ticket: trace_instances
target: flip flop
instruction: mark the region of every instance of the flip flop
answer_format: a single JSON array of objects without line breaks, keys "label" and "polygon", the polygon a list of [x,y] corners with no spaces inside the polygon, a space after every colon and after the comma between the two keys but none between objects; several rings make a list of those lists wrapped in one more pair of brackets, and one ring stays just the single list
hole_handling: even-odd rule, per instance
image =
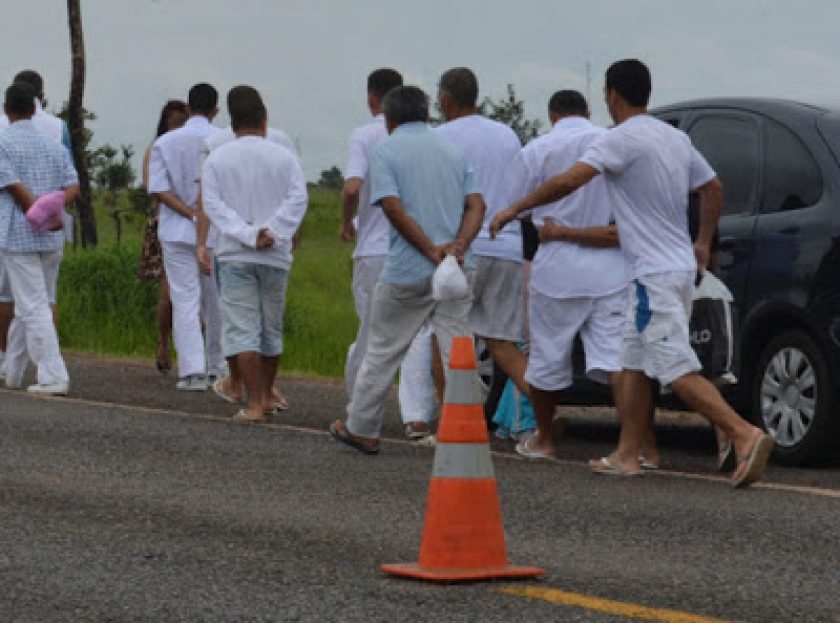
[{"label": "flip flop", "polygon": [[551,460],[555,458],[553,455],[533,449],[530,444],[532,437],[528,437],[527,439],[516,444],[515,449],[516,453],[528,459],[541,460]]},{"label": "flip flop", "polygon": [[660,469],[659,464],[648,460],[644,455],[639,455],[639,461],[641,469],[645,470],[654,471]]},{"label": "flip flop", "polygon": [[725,445],[718,452],[718,468],[720,472],[728,472],[734,470],[737,466],[737,457],[732,444],[731,441],[727,441]]},{"label": "flip flop", "polygon": [[240,409],[237,413],[232,416],[232,421],[251,423],[263,423],[268,422],[264,415],[257,418],[255,418],[249,415],[248,414],[245,409]]},{"label": "flip flop", "polygon": [[762,434],[759,438],[748,455],[743,457],[738,457],[738,466],[733,477],[732,482],[733,487],[738,488],[744,488],[760,479],[764,472],[770,456],[775,445],[773,437],[768,434]]},{"label": "flip flop", "polygon": [[367,455],[374,455],[379,453],[379,444],[372,446],[365,445],[356,440],[343,426],[340,431],[336,426],[336,422],[332,422],[329,427],[329,431],[332,437],[337,441],[357,451]]},{"label": "flip flop", "polygon": [[272,409],[276,412],[286,411],[289,410],[290,406],[286,398],[284,397],[279,400],[275,402]]},{"label": "flip flop", "polygon": [[637,476],[642,474],[642,472],[632,472],[623,470],[621,467],[611,461],[608,457],[604,456],[596,461],[590,461],[589,464],[590,469],[595,473],[618,476]]},{"label": "flip flop", "polygon": [[229,395],[224,391],[223,384],[224,378],[219,378],[214,381],[212,385],[212,389],[215,395],[225,401],[229,403],[235,404],[240,402]]}]

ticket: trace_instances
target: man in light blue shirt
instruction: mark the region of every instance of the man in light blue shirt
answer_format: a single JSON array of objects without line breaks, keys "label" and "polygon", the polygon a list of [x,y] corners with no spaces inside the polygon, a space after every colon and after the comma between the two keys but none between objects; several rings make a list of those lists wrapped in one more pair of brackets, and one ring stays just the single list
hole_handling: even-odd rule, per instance
[{"label": "man in light blue shirt", "polygon": [[[15,83],[5,92],[5,110],[11,125],[0,136],[0,250],[5,255],[6,271],[15,305],[15,319],[24,325],[29,356],[38,368],[38,383],[28,388],[31,392],[66,395],[69,385],[69,377],[58,347],[58,342],[50,308],[50,287],[54,287],[60,262],[63,243],[62,222],[54,223],[55,231],[35,232],[26,220],[25,213],[38,196],[64,189],[66,203],[72,201],[78,193],[77,177],[67,149],[38,132],[31,120],[35,112],[34,100],[36,93],[32,86],[24,83]],[[6,366],[6,387],[20,387],[23,370],[11,370]]]},{"label": "man in light blue shirt", "polygon": [[476,186],[473,172],[457,147],[428,127],[428,98],[418,87],[399,87],[389,92],[382,103],[390,137],[376,147],[370,159],[371,203],[382,208],[391,226],[388,258],[375,289],[369,343],[352,394],[346,424],[339,419],[329,427],[336,440],[366,454],[377,454],[385,398],[401,361],[411,342],[425,322],[430,322],[441,346],[444,361],[448,361],[452,337],[471,334],[468,318],[472,300],[469,292],[457,299],[435,300],[432,295],[432,275],[446,255],[454,255],[468,270],[473,266],[468,246],[480,230],[485,210],[484,202]]}]

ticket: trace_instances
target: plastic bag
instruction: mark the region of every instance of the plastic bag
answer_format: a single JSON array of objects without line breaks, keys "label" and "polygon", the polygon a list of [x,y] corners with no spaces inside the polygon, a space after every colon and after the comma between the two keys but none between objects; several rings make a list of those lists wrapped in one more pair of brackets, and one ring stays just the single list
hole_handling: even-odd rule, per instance
[{"label": "plastic bag", "polygon": [[702,366],[701,374],[718,385],[735,384],[737,380],[733,373],[735,353],[735,332],[733,308],[734,297],[724,283],[707,270],[694,292],[692,310],[690,321],[690,340]]},{"label": "plastic bag", "polygon": [[468,295],[469,287],[466,276],[458,263],[454,255],[447,255],[444,260],[440,263],[434,273],[432,280],[432,294],[435,301],[460,299]]},{"label": "plastic bag", "polygon": [[63,218],[64,210],[65,192],[62,190],[57,191],[45,194],[37,198],[27,211],[25,217],[27,221],[34,231],[41,232],[48,230],[54,218]]}]

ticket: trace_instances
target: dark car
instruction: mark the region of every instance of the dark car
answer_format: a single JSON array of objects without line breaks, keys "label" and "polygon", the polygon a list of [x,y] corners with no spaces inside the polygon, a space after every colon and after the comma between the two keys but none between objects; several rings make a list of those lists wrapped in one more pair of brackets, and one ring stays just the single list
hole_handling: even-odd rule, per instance
[{"label": "dark car", "polygon": [[753,98],[692,100],[657,108],[651,113],[685,131],[716,171],[724,187],[724,205],[719,224],[719,249],[715,271],[734,294],[739,327],[738,385],[727,396],[775,437],[779,459],[799,464],[840,448],[840,225],[840,110],[783,100]]}]

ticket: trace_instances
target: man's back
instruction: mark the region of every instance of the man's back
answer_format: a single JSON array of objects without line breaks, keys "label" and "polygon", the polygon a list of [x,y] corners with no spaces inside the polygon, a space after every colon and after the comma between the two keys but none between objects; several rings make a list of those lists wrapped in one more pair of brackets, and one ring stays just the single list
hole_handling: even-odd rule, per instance
[{"label": "man's back", "polygon": [[345,179],[357,178],[362,180],[357,210],[358,220],[354,257],[387,255],[389,246],[389,233],[390,227],[381,209],[370,204],[370,171],[369,162],[373,149],[388,137],[384,116],[380,114],[365,124],[353,131],[349,140],[349,158],[345,173]]},{"label": "man's back", "polygon": [[[541,244],[534,260],[532,287],[546,295],[556,297],[604,296],[624,289],[629,281],[620,248],[596,248],[569,242],[554,241]],[[514,187],[519,195],[527,194],[547,180],[567,170],[581,158],[589,146],[606,132],[582,116],[570,116],[559,120],[550,132],[532,141],[522,149],[513,166]],[[559,225],[575,229],[608,226],[613,218],[611,203],[604,179],[597,179],[562,200],[539,207],[532,212],[533,223],[540,228],[547,217]]]},{"label": "man's back", "polygon": [[[0,134],[0,188],[19,181],[36,197],[76,183],[76,174],[66,149],[39,132],[31,121],[17,121]],[[8,192],[4,191],[0,193],[0,247],[10,252],[30,252],[60,249],[64,235],[62,231],[35,233],[26,221],[24,214]]]},{"label": "man's back", "polygon": [[[201,148],[203,141],[219,130],[203,116],[192,116],[183,127],[167,132],[153,143],[150,166],[149,193],[174,192],[187,206],[195,207],[200,188],[198,174]],[[161,203],[158,229],[160,241],[195,243],[195,228],[193,223]]]},{"label": "man's back", "polygon": [[220,259],[258,262],[288,268],[291,262],[291,237],[306,209],[307,197],[304,177],[296,155],[286,148],[257,136],[245,136],[222,146],[210,153],[203,170],[204,198],[206,210],[212,219],[220,201],[228,209],[234,211],[242,221],[257,227],[264,226],[280,214],[288,226],[288,236],[276,239],[275,244],[271,249],[256,251],[244,245],[234,237],[226,234],[223,225],[216,254]]},{"label": "man's back", "polygon": [[[413,218],[432,242],[437,245],[453,240],[456,236],[462,220],[466,195],[479,192],[473,173],[464,156],[456,146],[423,123],[414,122],[399,126],[390,137],[374,149],[371,160],[371,200],[375,205],[387,196],[398,197],[405,211]],[[434,270],[434,264],[392,229],[390,236],[389,255],[381,279],[389,283],[410,283],[430,277]]]},{"label": "man's back", "polygon": [[495,240],[490,241],[489,224],[496,213],[508,206],[509,192],[505,182],[510,165],[520,149],[521,144],[516,134],[506,125],[477,114],[457,118],[438,127],[437,131],[449,139],[462,150],[470,165],[474,169],[478,186],[485,200],[486,210],[482,228],[473,244],[473,250],[478,254],[507,259],[522,260],[521,232],[519,222],[514,221],[502,230]]},{"label": "man's back", "polygon": [[688,192],[715,178],[714,171],[691,144],[689,137],[668,124],[647,115],[637,115],[608,131],[588,149],[582,160],[603,173],[611,196],[623,249],[633,277],[672,271],[695,271],[696,263],[688,233],[687,216]]}]

